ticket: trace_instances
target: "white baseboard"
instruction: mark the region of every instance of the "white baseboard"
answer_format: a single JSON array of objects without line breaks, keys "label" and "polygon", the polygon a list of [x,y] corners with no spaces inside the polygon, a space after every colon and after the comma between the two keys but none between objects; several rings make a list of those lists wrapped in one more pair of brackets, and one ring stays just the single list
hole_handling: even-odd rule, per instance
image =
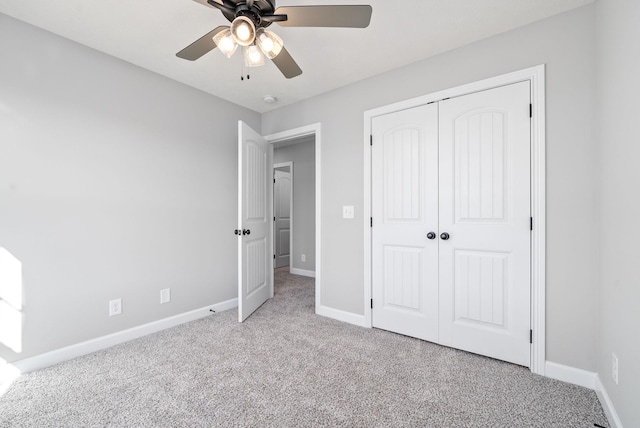
[{"label": "white baseboard", "polygon": [[363,327],[368,327],[366,320],[364,315],[359,315],[348,312],[342,310],[336,309],[321,305],[316,307],[316,314],[348,323]]},{"label": "white baseboard", "polygon": [[599,376],[596,376],[596,386],[595,390],[599,400],[602,406],[611,428],[624,428],[619,417],[607,392],[604,385],[601,381]]},{"label": "white baseboard", "polygon": [[606,390],[597,373],[571,367],[547,361],[545,362],[545,376],[551,378],[581,386],[591,389],[595,391],[602,406],[611,428],[623,428],[622,424],[619,418],[611,400]]},{"label": "white baseboard", "polygon": [[291,267],[290,269],[290,273],[293,274],[309,277],[315,278],[315,271],[313,271],[301,269]]},{"label": "white baseboard", "polygon": [[545,376],[551,378],[595,390],[596,388],[596,383],[597,373],[559,364],[548,361],[545,362]]},{"label": "white baseboard", "polygon": [[[7,369],[16,370],[21,374],[51,366],[58,363],[82,356],[144,336],[211,315],[211,310],[221,312],[238,306],[237,298],[170,317],[83,342],[7,364]],[[0,380],[3,375],[0,371]]]}]

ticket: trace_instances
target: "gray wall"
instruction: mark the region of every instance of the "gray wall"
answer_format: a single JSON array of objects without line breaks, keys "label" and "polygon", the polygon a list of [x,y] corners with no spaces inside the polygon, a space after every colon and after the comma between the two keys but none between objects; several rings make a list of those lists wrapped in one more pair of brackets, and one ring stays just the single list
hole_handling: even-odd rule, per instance
[{"label": "gray wall", "polygon": [[[638,330],[640,326],[640,270],[638,244],[640,240],[640,176],[638,172],[638,162],[640,158],[640,141],[636,128],[640,114],[638,99],[640,95],[640,57],[638,45],[640,38],[640,1],[598,1],[596,28],[598,42],[597,46],[599,146],[600,210],[600,304],[598,321],[598,372],[625,427],[640,427],[640,342]],[[619,385],[614,384],[611,376],[612,352],[619,358]]]},{"label": "gray wall", "polygon": [[[0,14],[0,244],[23,263],[23,353],[17,354],[0,343],[0,358],[9,362],[237,297],[236,263],[234,230],[237,216],[237,122],[239,118],[260,130],[260,115]],[[123,315],[108,318],[108,299],[123,298]],[[172,302],[159,305],[159,289],[171,287]]]},{"label": "gray wall", "polygon": [[357,218],[363,213],[363,113],[367,110],[421,95],[540,64],[547,63],[547,360],[591,371],[596,369],[597,253],[597,246],[593,235],[597,229],[596,175],[595,100],[595,61],[594,6],[591,5],[410,65],[262,115],[263,134],[270,134],[317,122],[322,124],[322,282],[321,304],[356,314],[364,314],[363,277],[363,223],[341,219],[341,205],[355,205]]},{"label": "gray wall", "polygon": [[[292,268],[315,271],[315,144],[314,137],[306,137],[297,143],[274,149],[274,163],[293,161],[293,246],[292,250],[293,262]],[[301,254],[306,254],[306,262],[301,262]]]}]

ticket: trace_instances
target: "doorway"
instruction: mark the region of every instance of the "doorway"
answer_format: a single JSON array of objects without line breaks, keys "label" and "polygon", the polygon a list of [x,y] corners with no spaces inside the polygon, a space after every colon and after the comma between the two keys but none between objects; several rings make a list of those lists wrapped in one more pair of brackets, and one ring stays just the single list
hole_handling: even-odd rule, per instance
[{"label": "doorway", "polygon": [[373,267],[372,285],[373,289],[372,320],[373,326],[525,366],[530,365],[530,170],[530,82],[519,82],[510,85],[453,98],[376,117],[372,123],[372,212],[375,223],[372,229]]},{"label": "doorway", "polygon": [[274,219],[275,267],[289,266],[289,273],[306,276],[315,277],[315,162],[315,135],[310,135],[274,144]]},{"label": "doorway", "polygon": [[[363,223],[365,230],[364,248],[365,254],[364,278],[365,326],[372,327],[373,299],[372,279],[374,266],[372,242],[372,229],[381,219],[374,217],[371,197],[373,176],[372,165],[372,144],[375,145],[372,126],[375,118],[392,113],[440,102],[467,95],[523,82],[529,82],[530,104],[526,106],[526,115],[529,120],[530,136],[530,209],[531,217],[527,219],[530,236],[530,328],[527,340],[530,344],[530,368],[533,373],[545,375],[545,235],[546,231],[545,208],[545,65],[533,67],[407,100],[365,112],[364,117],[364,144],[365,208]],[[434,233],[433,240],[442,241],[444,246],[453,247],[450,241]],[[449,268],[438,266],[438,274],[451,272]],[[451,208],[451,202],[444,201],[444,208]],[[446,180],[454,177],[450,174],[446,174]],[[446,213],[442,216],[450,217]]]},{"label": "doorway", "polygon": [[[313,141],[312,151],[313,157],[308,161],[309,166],[300,170],[311,170],[309,185],[300,187],[312,195],[311,201],[304,206],[311,207],[310,215],[302,216],[314,226],[308,228],[309,234],[315,242],[310,243],[307,238],[307,249],[312,249],[314,258],[306,257],[306,253],[301,254],[300,260],[312,264],[315,270],[301,269],[292,273],[315,277],[315,312],[322,308],[320,301],[321,291],[320,273],[321,247],[320,221],[321,205],[320,189],[321,177],[320,161],[321,147],[321,127],[319,123],[289,130],[267,136],[263,136],[240,120],[238,126],[238,225],[235,234],[239,237],[238,244],[238,318],[241,323],[274,294],[274,261],[275,255],[273,242],[275,217],[273,207],[274,147],[301,146],[304,141]],[[304,200],[295,196],[296,185],[293,183],[292,209],[295,210],[296,199]],[[289,252],[294,255],[296,246],[291,244]]]},{"label": "doorway", "polygon": [[[293,274],[306,276],[315,278],[315,308],[316,314],[321,306],[321,223],[320,219],[321,207],[321,124],[317,123],[265,136],[266,140],[271,143],[274,149],[273,167],[286,162],[291,162],[291,222],[289,235],[290,243],[289,250],[290,256],[289,271]],[[276,233],[275,220],[272,233]]]}]

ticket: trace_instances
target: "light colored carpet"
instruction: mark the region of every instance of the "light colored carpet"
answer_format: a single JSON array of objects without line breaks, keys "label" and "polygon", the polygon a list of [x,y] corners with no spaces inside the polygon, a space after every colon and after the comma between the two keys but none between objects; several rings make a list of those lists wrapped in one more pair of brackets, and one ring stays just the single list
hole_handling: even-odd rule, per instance
[{"label": "light colored carpet", "polygon": [[596,424],[608,426],[594,391],[534,375],[528,369],[379,330],[361,328],[314,315],[313,279],[292,275],[280,269],[276,274],[276,295],[243,324],[237,323],[234,309],[23,376],[0,399],[0,427],[87,427],[110,426],[133,427],[284,426],[297,427],[312,426],[387,427],[391,426],[430,427],[592,427]]}]

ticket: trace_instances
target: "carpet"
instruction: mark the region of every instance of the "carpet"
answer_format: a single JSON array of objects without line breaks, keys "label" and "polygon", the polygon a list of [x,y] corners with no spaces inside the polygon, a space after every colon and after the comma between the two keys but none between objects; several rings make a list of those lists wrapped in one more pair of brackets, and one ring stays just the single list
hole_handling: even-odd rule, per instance
[{"label": "carpet", "polygon": [[0,427],[311,427],[318,426],[373,427],[577,427],[609,426],[594,391],[535,375],[525,368],[381,330],[363,328],[314,315],[314,280],[277,270],[275,295],[242,324],[238,323],[236,309],[220,313],[41,370],[21,376],[0,399]]}]

